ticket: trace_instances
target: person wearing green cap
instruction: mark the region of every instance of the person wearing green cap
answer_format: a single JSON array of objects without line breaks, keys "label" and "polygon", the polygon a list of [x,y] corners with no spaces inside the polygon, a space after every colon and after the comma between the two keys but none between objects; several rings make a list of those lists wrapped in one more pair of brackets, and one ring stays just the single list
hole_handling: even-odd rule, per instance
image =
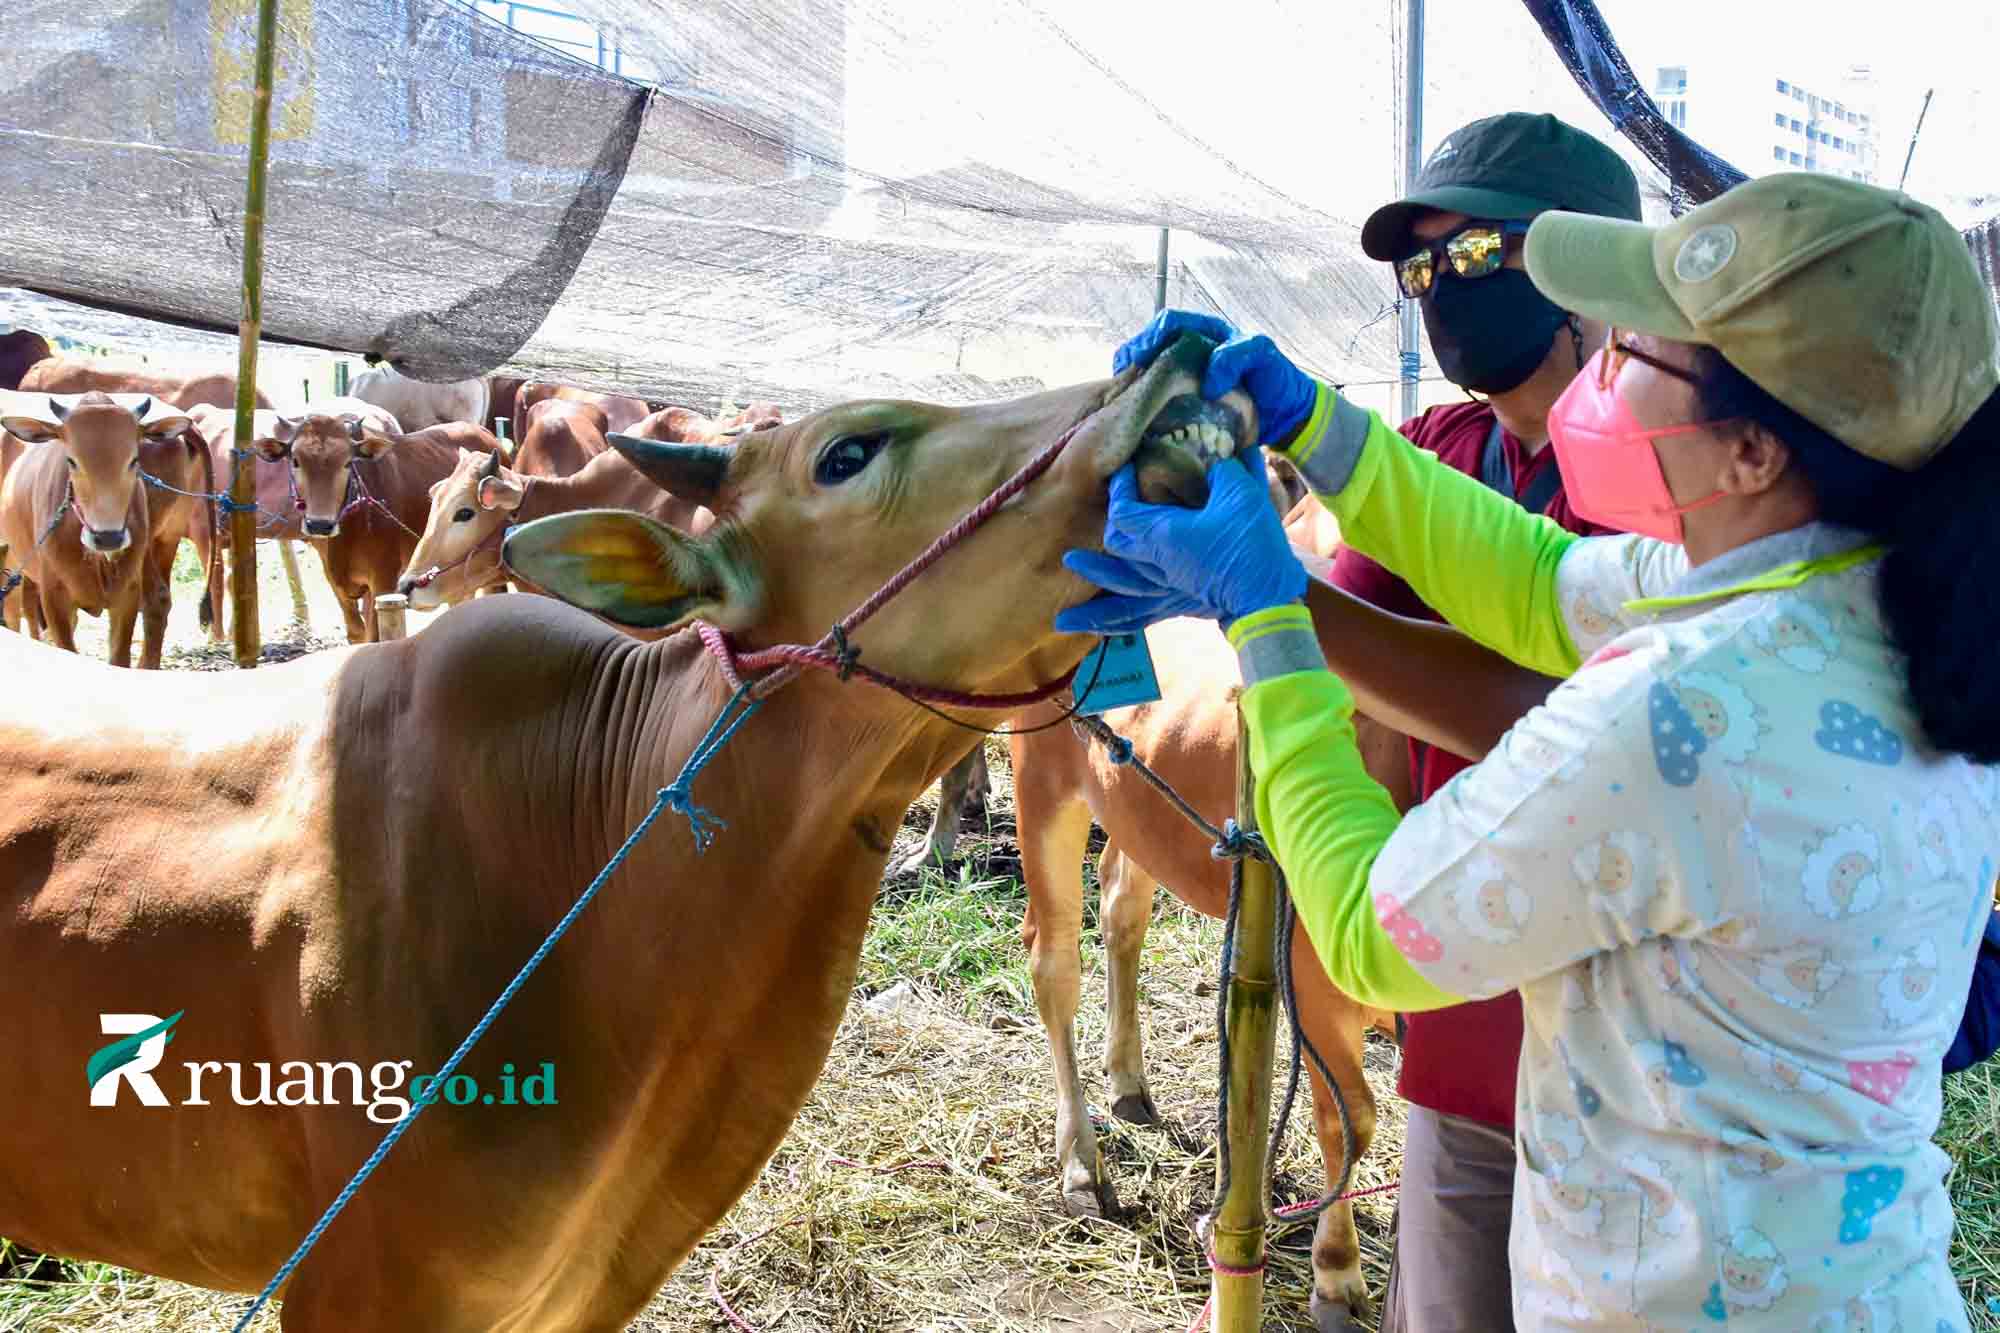
[{"label": "person wearing green cap", "polygon": [[[1123,587],[1175,592],[1221,622],[1239,657],[1259,817],[1329,978],[1365,1005],[1413,1012],[1518,989],[1526,1018],[1515,1115],[1519,1153],[1511,1242],[1514,1322],[1521,1328],[1967,1329],[1967,1314],[1947,1262],[1953,1217],[1937,1146],[1941,1064],[1963,1011],[2000,850],[2000,696],[1986,686],[2000,557],[1990,529],[2000,491],[2000,363],[1993,302],[1956,230],[1909,196],[1827,176],[1785,173],[1745,183],[1663,228],[1563,212],[1541,215],[1527,234],[1526,271],[1550,299],[1614,330],[1552,410],[1549,429],[1577,511],[1631,535],[1581,539],[1497,496],[1292,367],[1266,340],[1219,348],[1202,391],[1279,404],[1311,384],[1305,417],[1263,438],[1295,463],[1356,546],[1398,573],[1470,639],[1563,682],[1437,796],[1401,817],[1354,751],[1351,691],[1329,667],[1368,656],[1316,631],[1303,573],[1277,522],[1253,505],[1259,451],[1215,465],[1202,510],[1147,505],[1115,478],[1104,538]],[[1329,607],[1347,637],[1366,637],[1366,619]],[[1171,318],[1140,337],[1175,336]]]}]

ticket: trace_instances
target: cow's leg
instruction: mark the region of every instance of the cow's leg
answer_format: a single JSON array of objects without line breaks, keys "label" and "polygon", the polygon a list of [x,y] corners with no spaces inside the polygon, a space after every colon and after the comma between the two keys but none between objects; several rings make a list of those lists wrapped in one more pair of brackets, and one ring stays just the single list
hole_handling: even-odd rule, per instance
[{"label": "cow's leg", "polygon": [[[298,561],[291,542],[281,538],[277,543],[292,601],[293,620],[302,627],[310,627],[309,612]],[[353,641],[352,624],[350,620],[350,641]]]},{"label": "cow's leg", "polygon": [[131,667],[131,644],[140,613],[140,599],[133,599],[127,603],[109,608],[106,613],[109,623],[109,663],[114,666],[127,668]]},{"label": "cow's leg", "polygon": [[942,865],[950,858],[962,818],[975,796],[983,810],[990,792],[990,780],[987,769],[983,741],[940,779],[940,795],[930,828],[922,846],[892,866],[891,875],[911,874],[926,865]]},{"label": "cow's leg", "polygon": [[162,559],[156,551],[152,561],[144,572],[141,611],[144,621],[144,636],[140,664],[141,669],[161,669],[164,641],[171,608],[171,568],[178,546],[177,542],[167,549]]},{"label": "cow's leg", "polygon": [[1022,926],[1023,939],[1029,949],[1036,1001],[1053,1057],[1057,1098],[1056,1141],[1062,1199],[1066,1210],[1076,1216],[1111,1216],[1118,1205],[1088,1115],[1076,1059],[1073,1025],[1080,991],[1079,943],[1082,913],[1082,868],[1091,822],[1089,808],[1079,801],[1064,802],[1025,785],[1017,787],[1017,822],[1029,904]]},{"label": "cow's leg", "polygon": [[1107,959],[1108,1017],[1104,1066],[1115,1115],[1133,1124],[1157,1124],[1158,1114],[1145,1077],[1141,1026],[1138,1011],[1138,969],[1158,882],[1109,842],[1099,859],[1100,923]]},{"label": "cow's leg", "polygon": [[38,584],[32,579],[24,578],[16,591],[21,598],[22,611],[29,637],[39,642],[44,636],[46,625],[46,613]]},{"label": "cow's leg", "polygon": [[[1362,1070],[1367,1011],[1332,986],[1301,927],[1294,934],[1292,958],[1301,1025],[1335,1077],[1343,1101],[1338,1103],[1308,1056],[1314,1129],[1319,1140],[1328,1189],[1338,1181],[1344,1168],[1345,1145],[1341,1109],[1343,1102],[1353,1138],[1355,1163],[1365,1158],[1375,1130],[1377,1109]],[[1358,1333],[1369,1324],[1370,1301],[1360,1265],[1359,1244],[1350,1202],[1334,1204],[1317,1220],[1312,1253],[1314,1281],[1311,1309],[1319,1333]]]},{"label": "cow's leg", "polygon": [[360,599],[365,627],[365,643],[379,643],[379,626],[373,585],[362,588]]},{"label": "cow's leg", "polygon": [[335,593],[343,614],[348,642],[352,644],[367,642],[367,628],[361,615],[358,598],[350,591],[335,585]]},{"label": "cow's leg", "polygon": [[77,608],[59,581],[38,588],[44,623],[50,641],[58,648],[73,653],[77,651],[74,636]]}]

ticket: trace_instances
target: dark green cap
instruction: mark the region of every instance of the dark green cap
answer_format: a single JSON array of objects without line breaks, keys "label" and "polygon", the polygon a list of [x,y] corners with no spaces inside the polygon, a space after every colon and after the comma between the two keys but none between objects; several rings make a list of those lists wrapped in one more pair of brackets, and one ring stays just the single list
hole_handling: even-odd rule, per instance
[{"label": "dark green cap", "polygon": [[1407,257],[1415,246],[1411,231],[1416,217],[1425,210],[1449,211],[1493,220],[1525,220],[1545,211],[1560,210],[1638,221],[1641,217],[1638,181],[1628,164],[1610,147],[1552,115],[1515,112],[1477,120],[1449,134],[1422,167],[1411,195],[1374,211],[1362,229],[1362,249],[1372,259],[1391,262]]}]

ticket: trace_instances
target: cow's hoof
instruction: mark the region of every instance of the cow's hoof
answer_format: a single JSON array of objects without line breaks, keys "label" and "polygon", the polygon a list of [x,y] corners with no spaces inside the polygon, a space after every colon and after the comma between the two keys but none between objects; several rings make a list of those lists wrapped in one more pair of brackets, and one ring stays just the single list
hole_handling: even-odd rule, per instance
[{"label": "cow's hoof", "polygon": [[1120,1119],[1132,1124],[1146,1126],[1158,1125],[1160,1119],[1159,1114],[1149,1092],[1141,1091],[1120,1096],[1113,1104],[1114,1114]]},{"label": "cow's hoof", "polygon": [[1311,1295],[1310,1310],[1317,1333],[1365,1333],[1369,1326],[1365,1320],[1367,1312],[1365,1308],[1359,1311],[1353,1309],[1344,1301],[1328,1299],[1315,1288]]},{"label": "cow's hoof", "polygon": [[926,868],[941,868],[947,857],[939,854],[931,844],[926,843],[915,851],[891,863],[888,873],[892,878],[913,875]]},{"label": "cow's hoof", "polygon": [[1108,1176],[1103,1173],[1100,1165],[1100,1173],[1095,1180],[1082,1177],[1080,1173],[1071,1173],[1063,1191],[1064,1210],[1072,1217],[1104,1219],[1115,1218],[1119,1215],[1119,1205],[1114,1186]]}]

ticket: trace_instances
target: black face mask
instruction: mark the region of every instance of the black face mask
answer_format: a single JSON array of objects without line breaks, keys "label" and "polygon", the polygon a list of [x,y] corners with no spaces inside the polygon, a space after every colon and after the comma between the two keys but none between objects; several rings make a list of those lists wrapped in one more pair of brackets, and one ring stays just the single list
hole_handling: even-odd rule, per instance
[{"label": "black face mask", "polygon": [[1467,279],[1441,273],[1419,302],[1433,354],[1444,377],[1464,388],[1488,394],[1506,393],[1524,383],[1545,360],[1555,334],[1569,317],[1536,289],[1525,270],[1504,269],[1483,278]]}]

